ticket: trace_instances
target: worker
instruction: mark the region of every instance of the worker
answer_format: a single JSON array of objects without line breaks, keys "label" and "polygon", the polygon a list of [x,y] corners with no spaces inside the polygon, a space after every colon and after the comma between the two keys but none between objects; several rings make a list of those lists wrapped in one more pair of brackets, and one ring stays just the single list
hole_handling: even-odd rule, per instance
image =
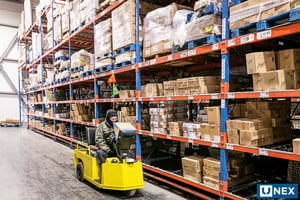
[{"label": "worker", "polygon": [[113,157],[117,155],[116,149],[114,147],[117,139],[115,134],[114,131],[113,123],[117,122],[118,121],[117,112],[114,110],[110,109],[106,112],[106,116],[105,121],[101,123],[97,126],[95,138],[96,142],[96,146],[98,147],[97,154],[97,160],[100,165],[105,162],[106,158],[109,157]]}]

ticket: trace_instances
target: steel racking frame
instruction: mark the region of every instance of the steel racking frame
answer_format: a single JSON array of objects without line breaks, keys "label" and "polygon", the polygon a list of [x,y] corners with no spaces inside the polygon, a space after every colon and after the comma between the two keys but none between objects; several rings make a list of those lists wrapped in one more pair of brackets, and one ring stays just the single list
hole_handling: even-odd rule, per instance
[{"label": "steel racking frame", "polygon": [[[300,22],[296,22],[285,26],[277,27],[264,31],[247,34],[233,39],[229,38],[228,7],[228,0],[223,0],[222,15],[222,20],[223,24],[222,41],[212,44],[191,49],[142,62],[139,46],[139,6],[136,6],[136,57],[137,63],[129,66],[97,74],[60,84],[51,86],[44,86],[40,89],[30,91],[26,95],[42,92],[43,97],[47,89],[53,89],[54,93],[54,101],[50,102],[36,102],[28,101],[26,105],[34,105],[34,111],[36,111],[36,105],[42,105],[43,111],[43,116],[27,114],[29,116],[38,117],[43,119],[43,129],[33,126],[31,127],[39,133],[68,142],[71,147],[76,143],[81,142],[74,139],[74,135],[73,124],[78,124],[92,126],[96,126],[97,122],[95,124],[87,122],[83,122],[66,119],[61,119],[44,116],[44,110],[45,104],[53,104],[56,112],[56,104],[91,103],[95,103],[95,118],[99,118],[98,107],[98,103],[113,102],[136,102],[137,120],[137,138],[136,142],[137,150],[137,158],[141,159],[141,149],[140,136],[142,135],[183,142],[218,148],[220,149],[221,172],[220,173],[220,188],[212,188],[208,186],[190,181],[182,177],[154,167],[145,164],[144,168],[164,176],[181,182],[214,194],[220,196],[220,199],[228,198],[235,199],[244,199],[228,192],[228,168],[227,170],[228,156],[227,151],[231,150],[266,156],[290,160],[300,161],[300,155],[292,153],[257,147],[250,147],[227,143],[227,136],[226,121],[228,118],[228,101],[231,99],[261,99],[291,97],[300,98],[300,89],[277,91],[267,91],[259,92],[255,91],[245,92],[229,92],[229,73],[230,69],[229,58],[229,50],[236,47],[290,35],[300,33]],[[141,103],[145,101],[153,102],[156,101],[167,101],[170,100],[174,101],[191,100],[221,100],[221,130],[220,134],[221,138],[221,142],[214,142],[196,139],[159,134],[141,130]],[[221,89],[220,93],[163,97],[141,97],[141,70],[145,68],[157,66],[168,62],[184,60],[198,56],[207,54],[213,52],[218,52],[221,56]],[[135,73],[136,79],[136,98],[114,99],[99,99],[99,91],[97,85],[97,80],[106,78],[113,74],[121,74],[126,72]],[[94,27],[97,21],[125,2],[125,0],[118,0],[116,3],[107,8],[90,21],[73,33],[69,32],[70,36],[43,54],[31,64],[24,64],[19,67],[19,71],[32,69],[34,65],[41,63],[43,66],[43,60],[48,57],[54,55],[54,52],[64,45],[68,45],[70,56],[71,54],[71,39],[92,25]],[[88,81],[93,81],[95,95],[94,99],[86,100],[73,100],[72,88],[72,84],[85,82]],[[70,123],[70,138],[54,133],[45,130],[45,119],[51,119],[55,121],[62,121]],[[70,92],[70,100],[64,101],[56,101],[56,88],[69,86]],[[27,43],[31,37],[31,33],[39,28],[35,23],[19,40],[19,43]],[[53,3],[65,3],[61,1],[53,0],[50,5],[46,7],[41,16],[45,15],[46,11],[53,8]],[[233,4],[238,4],[240,0],[235,0]],[[139,0],[136,0],[136,5],[139,5]],[[39,31],[43,32],[41,26]]]}]

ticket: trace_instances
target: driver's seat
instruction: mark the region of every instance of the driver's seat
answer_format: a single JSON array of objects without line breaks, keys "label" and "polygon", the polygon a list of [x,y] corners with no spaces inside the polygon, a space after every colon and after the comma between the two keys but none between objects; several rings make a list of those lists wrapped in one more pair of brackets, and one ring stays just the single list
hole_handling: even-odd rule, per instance
[{"label": "driver's seat", "polygon": [[[95,140],[96,127],[86,127],[87,139],[88,145],[94,145],[92,146],[96,145]],[[91,150],[91,155],[94,157],[96,157],[96,152],[95,150]]]}]

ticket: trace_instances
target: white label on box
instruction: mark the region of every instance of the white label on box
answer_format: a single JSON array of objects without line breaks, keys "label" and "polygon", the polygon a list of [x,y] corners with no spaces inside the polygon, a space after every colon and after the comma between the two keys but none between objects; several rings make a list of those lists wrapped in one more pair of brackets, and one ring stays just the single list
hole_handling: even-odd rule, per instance
[{"label": "white label on box", "polygon": [[214,141],[216,142],[220,142],[220,136],[214,136]]},{"label": "white label on box", "polygon": [[208,134],[204,134],[204,140],[210,141],[210,135]]},{"label": "white label on box", "polygon": [[212,50],[218,50],[219,48],[219,44],[216,44],[212,45]]},{"label": "white label on box", "polygon": [[226,149],[231,150],[233,150],[233,146],[234,148],[233,144],[231,144],[227,143],[226,145]]},{"label": "white label on box", "polygon": [[150,59],[150,65],[152,65],[156,64],[156,59],[152,59],[151,61]]},{"label": "white label on box", "polygon": [[259,148],[259,155],[268,156],[268,150],[263,148]]},{"label": "white label on box", "polygon": [[235,97],[234,93],[228,93],[227,98],[230,99],[234,99]]},{"label": "white label on box", "polygon": [[265,39],[271,37],[272,35],[272,31],[271,30],[267,30],[267,31],[258,32],[256,35],[256,38],[259,40]]},{"label": "white label on box", "polygon": [[260,94],[260,98],[269,98],[269,92],[261,92]]},{"label": "white label on box", "polygon": [[[212,142],[212,145],[210,146],[217,148],[218,148],[218,142]],[[215,135],[214,137],[216,137]]]},{"label": "white label on box", "polygon": [[227,45],[228,47],[235,46],[235,39],[231,39],[233,40],[229,40],[227,43]]},{"label": "white label on box", "polygon": [[183,51],[180,55],[181,58],[187,57],[187,55],[188,55],[186,51],[184,53]]},{"label": "white label on box", "polygon": [[173,55],[169,55],[168,57],[168,61],[173,60]]},{"label": "white label on box", "polygon": [[225,99],[222,99],[221,102],[221,108],[225,108]]},{"label": "white label on box", "polygon": [[254,41],[254,34],[250,34],[248,35],[247,35],[241,38],[241,42],[239,43],[243,44],[248,43]]},{"label": "white label on box", "polygon": [[213,99],[218,99],[218,94],[212,94],[211,97]]},{"label": "white label on box", "polygon": [[158,46],[156,45],[154,46],[153,47],[153,51],[157,51],[158,50]]},{"label": "white label on box", "polygon": [[196,50],[194,48],[193,50],[189,50],[188,52],[188,56],[191,56],[196,54]]},{"label": "white label on box", "polygon": [[172,43],[170,42],[168,42],[164,44],[164,47],[167,49],[172,48]]},{"label": "white label on box", "polygon": [[224,80],[225,80],[225,65],[226,61],[225,63],[225,58],[222,58],[222,59],[221,63],[222,61],[221,66],[221,79]]}]

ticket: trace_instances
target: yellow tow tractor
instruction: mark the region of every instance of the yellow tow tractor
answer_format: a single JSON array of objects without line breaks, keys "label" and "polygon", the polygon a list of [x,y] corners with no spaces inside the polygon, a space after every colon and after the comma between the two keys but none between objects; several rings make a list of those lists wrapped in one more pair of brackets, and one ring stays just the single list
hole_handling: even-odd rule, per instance
[{"label": "yellow tow tractor", "polygon": [[144,188],[143,171],[142,166],[142,162],[131,158],[128,158],[126,154],[120,155],[120,149],[126,150],[123,148],[126,147],[128,151],[130,147],[130,143],[133,141],[135,133],[135,128],[130,124],[126,123],[116,123],[114,127],[115,127],[115,133],[117,129],[120,140],[117,146],[117,157],[107,158],[105,163],[100,166],[99,165],[96,158],[96,151],[92,150],[89,145],[95,145],[95,134],[96,128],[92,127],[87,127],[86,129],[88,141],[88,145],[83,144],[79,143],[74,151],[74,166],[76,171],[76,175],[79,181],[83,181],[86,180],[94,185],[99,188],[103,189],[123,191],[126,195],[131,196],[135,195],[137,189]]}]

